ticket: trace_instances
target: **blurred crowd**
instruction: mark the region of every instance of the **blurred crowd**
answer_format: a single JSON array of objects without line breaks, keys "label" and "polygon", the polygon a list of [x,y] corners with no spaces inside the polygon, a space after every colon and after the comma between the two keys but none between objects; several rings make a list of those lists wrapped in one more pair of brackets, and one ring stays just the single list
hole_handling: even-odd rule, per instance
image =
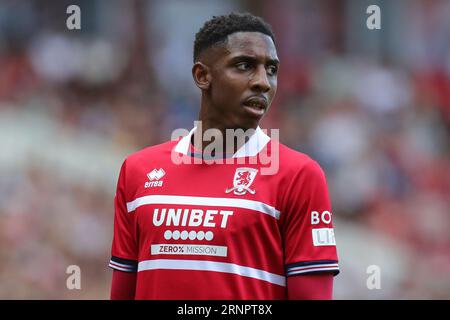
[{"label": "blurred crowd", "polygon": [[[450,299],[450,40],[450,2],[445,0],[371,1],[342,0],[336,1],[167,1],[2,1],[0,7],[0,299],[108,299],[111,271],[107,268],[113,229],[113,199],[119,168],[125,156],[144,147],[168,140],[175,128],[191,128],[199,110],[199,93],[191,80],[192,46],[195,32],[210,16],[235,11],[248,11],[263,16],[274,28],[281,65],[276,99],[262,124],[262,128],[280,128],[280,141],[317,159],[326,172],[331,194],[341,271],[335,282],[335,299]],[[382,30],[371,31],[366,28],[366,6],[377,3],[382,7]],[[82,12],[81,30],[67,30],[66,6],[78,3]],[[77,264],[81,270],[81,290],[68,290],[66,268]],[[380,268],[382,288],[370,290],[367,286],[368,268],[371,264]]]}]

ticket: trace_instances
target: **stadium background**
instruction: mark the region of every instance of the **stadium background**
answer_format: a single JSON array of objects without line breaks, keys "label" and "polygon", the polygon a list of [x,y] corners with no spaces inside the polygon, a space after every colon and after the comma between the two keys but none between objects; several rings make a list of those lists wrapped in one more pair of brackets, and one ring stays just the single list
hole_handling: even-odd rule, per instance
[{"label": "stadium background", "polygon": [[[450,1],[401,0],[389,1],[332,0],[312,1],[131,1],[111,0],[61,1],[26,1],[0,0],[0,299],[108,299],[111,273],[107,266],[113,229],[113,196],[120,165],[126,155],[144,147],[167,140],[174,128],[191,128],[199,110],[199,93],[191,81],[192,47],[195,32],[207,18],[234,10],[246,10],[262,16],[272,24],[277,37],[278,52],[282,62],[277,97],[262,127],[279,128],[282,142],[317,159],[326,171],[331,191],[341,271],[335,282],[335,299],[449,299],[450,295]],[[381,6],[382,30],[370,31],[366,28],[366,9],[371,3]],[[68,31],[66,9],[72,3],[81,7],[81,30]],[[70,264],[81,267],[81,290],[68,290],[66,269]],[[369,290],[366,285],[369,265],[379,266],[381,273],[381,290]]]}]

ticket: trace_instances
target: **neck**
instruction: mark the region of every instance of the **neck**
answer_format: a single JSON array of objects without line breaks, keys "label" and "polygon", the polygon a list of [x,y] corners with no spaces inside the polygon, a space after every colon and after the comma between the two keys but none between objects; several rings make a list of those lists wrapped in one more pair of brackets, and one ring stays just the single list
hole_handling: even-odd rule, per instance
[{"label": "neck", "polygon": [[208,112],[206,107],[202,104],[202,106],[199,115],[199,119],[200,123],[193,135],[191,141],[196,149],[203,152],[207,146],[213,143],[217,147],[219,142],[215,141],[215,137],[208,141],[204,139],[206,131],[212,129],[218,130],[221,134],[222,140],[222,150],[224,153],[233,154],[247,142],[250,137],[249,133],[239,136],[238,131],[232,132],[233,136],[228,138],[226,134],[227,129],[235,130],[242,129],[245,134],[247,129],[242,128],[237,128],[227,125],[224,121],[224,119],[216,115],[212,112]]}]

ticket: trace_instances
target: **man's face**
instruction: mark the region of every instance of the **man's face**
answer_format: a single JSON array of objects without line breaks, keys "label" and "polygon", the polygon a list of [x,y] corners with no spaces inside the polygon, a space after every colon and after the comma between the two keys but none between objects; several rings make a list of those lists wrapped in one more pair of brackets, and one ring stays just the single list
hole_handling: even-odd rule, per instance
[{"label": "man's face", "polygon": [[210,95],[211,107],[208,111],[208,118],[221,124],[224,128],[243,129],[256,128],[262,118],[268,110],[276,92],[278,67],[279,62],[273,40],[267,35],[257,32],[238,32],[229,35],[226,47],[216,47],[209,52],[211,80]]}]

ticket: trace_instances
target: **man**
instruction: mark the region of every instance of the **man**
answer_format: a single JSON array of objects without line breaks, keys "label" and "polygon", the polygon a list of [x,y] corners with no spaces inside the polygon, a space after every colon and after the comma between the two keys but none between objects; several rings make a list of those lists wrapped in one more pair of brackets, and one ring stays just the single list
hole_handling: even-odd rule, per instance
[{"label": "man", "polygon": [[[331,217],[331,210],[325,177],[319,165],[307,156],[286,147],[269,138],[257,125],[268,110],[276,91],[279,64],[272,29],[261,18],[246,14],[231,14],[212,18],[196,34],[194,49],[193,79],[202,92],[200,115],[201,124],[183,138],[147,148],[128,157],[121,168],[115,201],[115,222],[110,267],[114,269],[111,293],[111,299],[332,299],[333,278],[339,271]],[[201,138],[211,128],[225,136],[230,129],[251,131],[245,139],[221,140],[222,152],[218,148],[206,155],[209,141]],[[279,159],[279,169],[269,174],[263,174],[262,153]],[[232,161],[226,162],[213,161],[224,158]]]}]

